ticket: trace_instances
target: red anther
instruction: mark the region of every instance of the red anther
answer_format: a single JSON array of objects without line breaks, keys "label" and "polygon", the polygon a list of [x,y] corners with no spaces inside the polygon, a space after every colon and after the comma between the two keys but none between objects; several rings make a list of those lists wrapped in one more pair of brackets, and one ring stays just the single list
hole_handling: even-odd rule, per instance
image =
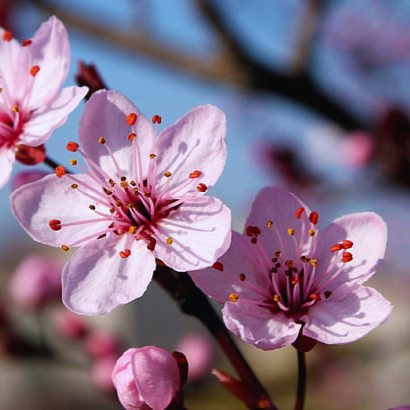
[{"label": "red anther", "polygon": [[342,262],[345,263],[349,262],[353,260],[353,255],[349,252],[343,252],[342,257]]},{"label": "red anther", "polygon": [[130,256],[131,252],[129,249],[125,249],[124,251],[120,251],[119,254],[121,258],[126,258]]},{"label": "red anther", "polygon": [[345,249],[349,249],[353,247],[353,242],[349,240],[343,240],[342,243],[343,248]]},{"label": "red anther", "polygon": [[217,269],[215,270],[223,271],[224,269],[224,267],[222,263],[220,262],[215,262],[212,266],[212,268]]},{"label": "red anther", "polygon": [[344,248],[342,244],[337,244],[333,245],[330,249],[331,252],[334,252],[342,250]]},{"label": "red anther", "polygon": [[252,237],[256,237],[261,234],[261,231],[259,227],[255,226],[250,226],[250,225],[246,227],[246,235]]},{"label": "red anther", "polygon": [[309,219],[312,224],[317,224],[319,216],[320,215],[316,212],[314,211],[309,215]]},{"label": "red anther", "polygon": [[22,41],[22,46],[24,47],[28,46],[32,44],[32,41],[30,39],[26,39]]},{"label": "red anther", "polygon": [[137,118],[137,114],[134,113],[130,113],[126,118],[126,123],[132,126],[136,123]]},{"label": "red anther", "polygon": [[206,192],[208,188],[207,187],[204,183],[200,183],[196,188],[199,192]]},{"label": "red anther", "polygon": [[62,176],[66,174],[66,171],[64,167],[60,165],[55,168],[55,173],[58,178],[64,177]]},{"label": "red anther", "polygon": [[75,142],[71,141],[67,143],[66,148],[68,151],[73,152],[77,152],[78,148],[79,148],[79,144]]},{"label": "red anther", "polygon": [[59,231],[61,228],[61,221],[56,219],[53,219],[49,221],[49,226],[52,230],[56,231]]},{"label": "red anther", "polygon": [[309,297],[312,301],[313,300],[317,302],[320,302],[321,301],[321,297],[319,295],[315,294],[310,294]]},{"label": "red anther", "polygon": [[12,33],[13,32],[6,30],[4,31],[2,36],[3,40],[8,41],[10,41],[12,38]]},{"label": "red anther", "polygon": [[37,65],[35,65],[30,68],[29,72],[33,77],[37,75],[37,74],[40,70],[40,67]]},{"label": "red anther", "polygon": [[189,178],[193,179],[196,178],[197,178],[202,175],[202,172],[197,170],[193,171],[193,172],[189,174]]},{"label": "red anther", "polygon": [[300,219],[303,212],[304,212],[305,208],[301,207],[299,208],[298,208],[295,214],[296,218],[299,219]]},{"label": "red anther", "polygon": [[136,134],[134,133],[130,133],[128,136],[128,140],[131,142],[132,141],[136,138]]},{"label": "red anther", "polygon": [[291,282],[292,285],[296,285],[299,281],[299,277],[295,277]]},{"label": "red anther", "polygon": [[161,116],[157,115],[154,115],[152,118],[152,123],[161,124],[162,120]]}]

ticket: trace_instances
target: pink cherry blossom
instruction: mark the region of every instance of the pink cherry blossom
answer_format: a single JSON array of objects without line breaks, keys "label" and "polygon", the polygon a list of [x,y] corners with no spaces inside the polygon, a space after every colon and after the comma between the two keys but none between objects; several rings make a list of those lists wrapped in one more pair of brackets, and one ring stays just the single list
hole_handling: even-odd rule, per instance
[{"label": "pink cherry blossom", "polygon": [[180,375],[177,363],[173,356],[168,352],[154,346],[146,346],[142,348],[132,348],[126,351],[118,360],[112,373],[112,379],[120,401],[123,407],[128,410],[162,410],[168,407],[180,389]]},{"label": "pink cherry blossom", "polygon": [[[70,162],[82,170],[83,174],[68,174],[63,167],[57,167],[56,174],[24,186],[13,193],[12,206],[15,215],[22,225],[36,241],[65,249],[80,246],[63,269],[63,300],[68,308],[78,313],[94,315],[105,313],[142,295],[150,281],[158,259],[177,271],[194,270],[211,266],[230,244],[230,210],[216,198],[203,195],[206,190],[215,183],[222,171],[226,156],[225,134],[226,130],[224,114],[214,106],[200,106],[186,114],[174,124],[156,135],[156,128],[122,95],[113,91],[99,91],[93,95],[86,105],[80,128],[80,146],[72,141],[66,148],[81,153],[87,165],[87,169],[74,160]],[[160,117],[154,116],[154,122],[160,122]]]},{"label": "pink cherry blossom", "polygon": [[19,265],[11,277],[9,284],[9,294],[13,303],[25,309],[37,309],[53,299],[56,300],[61,296],[61,273],[62,263],[54,258],[40,254],[32,254],[25,257]]},{"label": "pink cherry blossom", "polygon": [[311,212],[307,206],[292,194],[274,187],[261,189],[254,202],[243,235],[234,232],[230,248],[211,268],[190,273],[197,285],[205,292],[220,302],[224,303],[223,316],[225,323],[230,330],[245,341],[265,350],[278,348],[294,343],[308,340],[330,344],[347,343],[357,340],[387,320],[392,309],[391,304],[375,290],[362,284],[374,274],[378,263],[384,255],[387,235],[386,226],[381,217],[371,212],[356,213],[335,219],[319,236],[317,224],[319,217],[318,212]]},{"label": "pink cherry blossom", "polygon": [[[29,164],[40,162],[44,159],[44,149],[40,147],[50,136],[53,130],[63,124],[72,110],[76,107],[87,92],[87,87],[67,87],[61,90],[69,68],[69,45],[67,32],[63,24],[56,17],[52,17],[42,24],[32,39],[26,39],[20,44],[12,37],[12,33],[0,28],[0,89],[0,188],[8,181],[16,156],[19,157],[19,149],[22,150],[22,161]],[[27,160],[28,154],[34,162]]]}]

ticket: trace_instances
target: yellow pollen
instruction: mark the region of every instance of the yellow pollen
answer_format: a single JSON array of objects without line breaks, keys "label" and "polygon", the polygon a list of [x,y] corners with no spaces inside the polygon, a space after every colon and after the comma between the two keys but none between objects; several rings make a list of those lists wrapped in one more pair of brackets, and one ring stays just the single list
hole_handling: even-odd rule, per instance
[{"label": "yellow pollen", "polygon": [[128,209],[133,208],[135,208],[135,204],[131,202],[132,203],[128,203],[126,206]]},{"label": "yellow pollen", "polygon": [[279,302],[280,300],[280,296],[277,294],[276,293],[273,297],[273,301],[275,302]]},{"label": "yellow pollen", "polygon": [[12,109],[12,111],[17,112],[15,113],[19,112],[19,110],[18,106],[13,106]]},{"label": "yellow pollen", "polygon": [[149,157],[151,158],[149,159],[154,159],[156,156],[156,154],[151,153]]},{"label": "yellow pollen", "polygon": [[64,251],[68,251],[69,249],[70,248],[66,245],[61,245],[61,249]]},{"label": "yellow pollen", "polygon": [[165,171],[163,175],[168,178],[169,177],[171,176],[171,172],[167,171],[166,173]]},{"label": "yellow pollen", "polygon": [[317,266],[318,260],[316,259],[310,259],[309,263],[313,266]]},{"label": "yellow pollen", "polygon": [[315,235],[315,231],[312,229],[311,228],[308,232],[308,234],[311,238],[312,237]]},{"label": "yellow pollen", "polygon": [[269,229],[270,228],[273,226],[273,221],[269,220],[270,221],[267,221],[266,225]]},{"label": "yellow pollen", "polygon": [[123,203],[119,200],[116,200],[115,202],[116,206],[120,207],[122,204]]},{"label": "yellow pollen", "polygon": [[173,243],[173,239],[170,237],[169,236],[166,240],[166,242],[169,246],[170,245]]},{"label": "yellow pollen", "polygon": [[237,302],[238,298],[239,300],[239,295],[236,293],[231,293],[228,297],[229,301],[233,302],[233,303]]},{"label": "yellow pollen", "polygon": [[105,144],[106,141],[105,138],[101,137],[98,139],[98,143],[101,144]]},{"label": "yellow pollen", "polygon": [[69,163],[72,167],[73,166],[77,164],[77,160],[75,159],[71,159]]},{"label": "yellow pollen", "polygon": [[120,184],[121,188],[122,188],[124,189],[128,187],[128,182],[126,181],[121,181]]},{"label": "yellow pollen", "polygon": [[288,227],[287,232],[289,236],[294,236],[295,232],[295,229],[291,228],[289,228]]},{"label": "yellow pollen", "polygon": [[281,251],[276,251],[274,255],[276,256],[274,257],[280,257],[281,255]]},{"label": "yellow pollen", "polygon": [[132,186],[136,186],[136,182],[134,181],[130,181],[130,183]]},{"label": "yellow pollen", "polygon": [[115,211],[115,210],[113,207],[109,209],[109,211],[112,215]]},{"label": "yellow pollen", "polygon": [[0,87],[0,94],[3,90],[2,87],[1,89]]},{"label": "yellow pollen", "polygon": [[151,197],[151,193],[150,192],[146,192],[145,194],[144,192],[145,197]]},{"label": "yellow pollen", "polygon": [[72,183],[71,188],[74,189],[78,188],[78,184],[73,184]]},{"label": "yellow pollen", "polygon": [[93,205],[89,205],[89,209],[91,210],[95,210],[97,208]]},{"label": "yellow pollen", "polygon": [[129,229],[129,233],[131,234],[135,234],[137,230],[137,227],[135,226],[130,226]]}]

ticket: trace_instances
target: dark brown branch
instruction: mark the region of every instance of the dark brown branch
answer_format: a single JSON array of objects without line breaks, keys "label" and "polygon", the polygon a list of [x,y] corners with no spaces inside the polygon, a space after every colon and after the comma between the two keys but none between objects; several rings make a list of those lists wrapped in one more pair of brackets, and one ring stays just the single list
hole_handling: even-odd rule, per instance
[{"label": "dark brown branch", "polygon": [[[47,2],[43,0],[30,0],[49,13],[57,15],[67,24],[114,45],[140,54],[188,73],[220,82],[234,85],[247,90],[276,93],[323,115],[348,130],[366,128],[362,121],[350,113],[341,105],[321,91],[309,75],[287,76],[274,71],[253,60],[235,41],[232,35],[224,34],[224,46],[229,48],[230,52],[214,58],[203,59],[193,57],[169,46],[163,45],[151,39],[142,33],[124,32],[113,29],[93,21],[89,18],[84,18],[62,7]],[[212,14],[214,19],[223,21],[221,15],[212,2],[206,1],[208,13]],[[223,24],[218,22],[218,30],[222,31]]]}]

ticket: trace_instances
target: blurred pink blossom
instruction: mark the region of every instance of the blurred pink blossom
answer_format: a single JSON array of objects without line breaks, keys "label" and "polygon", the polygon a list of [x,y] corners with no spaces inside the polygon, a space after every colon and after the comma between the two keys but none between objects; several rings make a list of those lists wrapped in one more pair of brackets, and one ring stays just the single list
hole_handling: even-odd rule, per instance
[{"label": "blurred pink blossom", "polygon": [[176,346],[175,350],[184,354],[188,362],[188,381],[198,381],[209,375],[215,358],[215,354],[213,344],[209,338],[199,333],[191,333],[183,336]]},{"label": "blurred pink blossom", "polygon": [[69,45],[67,32],[63,24],[56,17],[52,17],[43,23],[32,39],[26,39],[20,45],[12,36],[11,32],[0,28],[0,52],[2,59],[0,65],[1,75],[0,112],[0,125],[1,129],[0,146],[0,188],[7,182],[11,173],[16,157],[26,164],[33,164],[43,161],[45,156],[43,144],[50,136],[53,130],[63,124],[72,110],[76,107],[87,92],[87,88],[74,86],[60,90],[66,78],[69,67]]},{"label": "blurred pink blossom", "polygon": [[33,254],[24,258],[11,277],[9,283],[9,292],[12,302],[25,309],[37,309],[51,300],[61,298],[61,273],[62,263],[55,259],[49,256],[41,254]]},{"label": "blurred pink blossom", "polygon": [[375,146],[374,137],[366,132],[360,131],[356,131],[350,133],[345,136],[342,142],[341,151],[342,158],[344,163],[351,168],[358,169],[362,168],[368,164],[372,157],[375,151]]},{"label": "blurred pink blossom", "polygon": [[244,234],[233,233],[231,247],[211,268],[190,273],[197,285],[205,292],[224,304],[223,315],[225,323],[230,330],[245,341],[265,350],[280,348],[293,343],[297,349],[306,351],[311,349],[317,341],[328,344],[348,343],[359,339],[388,319],[392,309],[391,304],[375,290],[362,284],[374,274],[379,261],[384,257],[387,234],[386,225],[379,215],[369,212],[352,214],[336,219],[319,235],[317,225],[319,213],[310,211],[305,204],[292,194],[274,187],[269,187],[261,190],[254,201],[251,212],[247,220]]},{"label": "blurred pink blossom", "polygon": [[[226,160],[226,131],[225,116],[218,108],[209,105],[197,107],[156,136],[156,129],[127,98],[114,91],[100,91],[93,94],[86,106],[80,125],[80,139],[82,146],[72,141],[67,146],[68,151],[81,152],[88,166],[88,171],[74,160],[70,163],[79,166],[83,174],[66,174],[64,167],[57,167],[56,173],[15,191],[12,196],[13,212],[21,224],[36,241],[54,246],[61,246],[65,251],[70,247],[80,247],[65,266],[63,272],[63,301],[67,307],[77,313],[93,315],[105,313],[142,295],[145,291],[152,277],[157,258],[172,268],[179,271],[200,269],[210,265],[228,248],[230,241],[230,211],[219,199],[202,195],[220,176]],[[158,115],[153,117],[154,124],[162,121]]]},{"label": "blurred pink blossom", "polygon": [[154,346],[146,346],[141,348],[132,348],[126,351],[118,360],[112,373],[112,379],[120,401],[124,408],[128,410],[162,410],[167,408],[180,390],[180,375],[177,363],[173,356],[168,352]]},{"label": "blurred pink blossom", "polygon": [[75,339],[79,338],[83,338],[88,332],[88,324],[85,319],[85,318],[70,311],[63,307],[56,314],[54,318],[54,325],[58,333],[62,336]]},{"label": "blurred pink blossom", "polygon": [[92,356],[97,358],[105,356],[116,355],[119,353],[120,346],[120,342],[118,337],[113,333],[106,330],[96,330],[98,331],[93,331],[88,334],[85,340],[85,350]]}]

